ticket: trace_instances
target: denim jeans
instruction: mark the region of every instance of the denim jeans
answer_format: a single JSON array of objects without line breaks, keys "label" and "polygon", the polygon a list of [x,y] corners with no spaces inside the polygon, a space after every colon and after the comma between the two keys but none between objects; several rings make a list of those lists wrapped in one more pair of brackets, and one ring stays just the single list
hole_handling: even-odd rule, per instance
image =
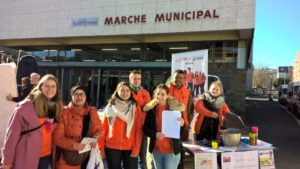
[{"label": "denim jeans", "polygon": [[48,169],[48,167],[51,161],[51,155],[48,156],[42,157],[41,157],[39,161],[38,168],[39,169]]},{"label": "denim jeans", "polygon": [[156,151],[153,151],[153,155],[155,163],[156,169],[177,169],[180,159],[180,153],[179,153],[176,155],[172,153],[170,154],[163,154]]}]

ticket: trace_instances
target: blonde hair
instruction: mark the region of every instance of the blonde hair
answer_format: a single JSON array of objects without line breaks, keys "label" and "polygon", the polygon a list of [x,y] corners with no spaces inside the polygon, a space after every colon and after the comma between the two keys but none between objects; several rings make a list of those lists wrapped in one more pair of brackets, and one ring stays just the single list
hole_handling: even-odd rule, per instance
[{"label": "blonde hair", "polygon": [[46,117],[48,112],[49,106],[49,102],[48,98],[43,94],[41,89],[43,84],[45,83],[45,81],[51,80],[55,81],[57,88],[57,90],[55,95],[50,101],[50,102],[54,103],[56,108],[55,113],[56,120],[59,120],[61,114],[63,109],[63,103],[61,97],[59,93],[59,85],[58,81],[55,76],[51,74],[46,74],[48,75],[43,76],[36,86],[33,89],[30,93],[28,97],[30,100],[34,101],[35,105],[35,110],[39,117]]},{"label": "blonde hair", "polygon": [[130,80],[133,79],[135,74],[137,74],[141,75],[141,72],[138,70],[134,70],[130,72],[129,77]]},{"label": "blonde hair", "polygon": [[222,94],[224,90],[223,91],[223,86],[221,81],[219,80],[212,82],[210,86],[209,91],[211,91],[213,85],[219,88],[220,89],[220,93]]}]

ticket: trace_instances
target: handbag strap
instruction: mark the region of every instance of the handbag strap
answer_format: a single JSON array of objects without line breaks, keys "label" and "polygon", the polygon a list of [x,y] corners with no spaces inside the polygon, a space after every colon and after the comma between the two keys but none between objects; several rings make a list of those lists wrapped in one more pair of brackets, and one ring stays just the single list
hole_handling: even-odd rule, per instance
[{"label": "handbag strap", "polygon": [[45,125],[46,121],[45,122],[38,126],[34,128],[24,131],[20,133],[21,136],[28,133],[32,132],[40,128],[44,125]]},{"label": "handbag strap", "polygon": [[89,111],[88,114],[84,116],[83,121],[82,135],[81,133],[83,139],[84,137],[89,136],[90,132],[89,134],[89,130],[91,121],[91,116],[90,118],[91,114]]}]

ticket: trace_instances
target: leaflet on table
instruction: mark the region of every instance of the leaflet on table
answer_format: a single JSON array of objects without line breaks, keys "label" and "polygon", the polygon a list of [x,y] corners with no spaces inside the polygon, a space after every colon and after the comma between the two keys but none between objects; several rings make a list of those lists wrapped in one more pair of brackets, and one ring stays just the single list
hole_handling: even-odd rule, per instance
[{"label": "leaflet on table", "polygon": [[260,150],[259,153],[259,159],[260,165],[260,169],[275,169],[275,162],[273,150]]},{"label": "leaflet on table", "polygon": [[85,146],[83,150],[79,151],[79,154],[87,151],[90,151],[91,149],[90,143],[92,143],[98,141],[94,138],[88,137],[84,137],[81,142],[81,144],[85,144]]},{"label": "leaflet on table", "polygon": [[179,139],[180,137],[180,122],[178,120],[181,116],[181,112],[177,111],[164,110],[162,113],[162,133],[166,135],[166,137]]},{"label": "leaflet on table", "polygon": [[194,156],[194,169],[216,169],[218,168],[217,161],[217,153],[195,153]]},{"label": "leaflet on table", "polygon": [[259,168],[258,157],[258,151],[246,151],[244,152],[225,152],[221,154],[221,161],[222,169],[257,169]]}]

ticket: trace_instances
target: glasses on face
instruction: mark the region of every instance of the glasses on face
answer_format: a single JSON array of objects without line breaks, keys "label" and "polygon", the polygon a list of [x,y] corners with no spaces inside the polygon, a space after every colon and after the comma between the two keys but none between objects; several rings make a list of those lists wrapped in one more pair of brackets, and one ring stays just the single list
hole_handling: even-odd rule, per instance
[{"label": "glasses on face", "polygon": [[73,96],[76,97],[82,97],[86,96],[85,93],[81,92],[83,93],[74,93]]}]

